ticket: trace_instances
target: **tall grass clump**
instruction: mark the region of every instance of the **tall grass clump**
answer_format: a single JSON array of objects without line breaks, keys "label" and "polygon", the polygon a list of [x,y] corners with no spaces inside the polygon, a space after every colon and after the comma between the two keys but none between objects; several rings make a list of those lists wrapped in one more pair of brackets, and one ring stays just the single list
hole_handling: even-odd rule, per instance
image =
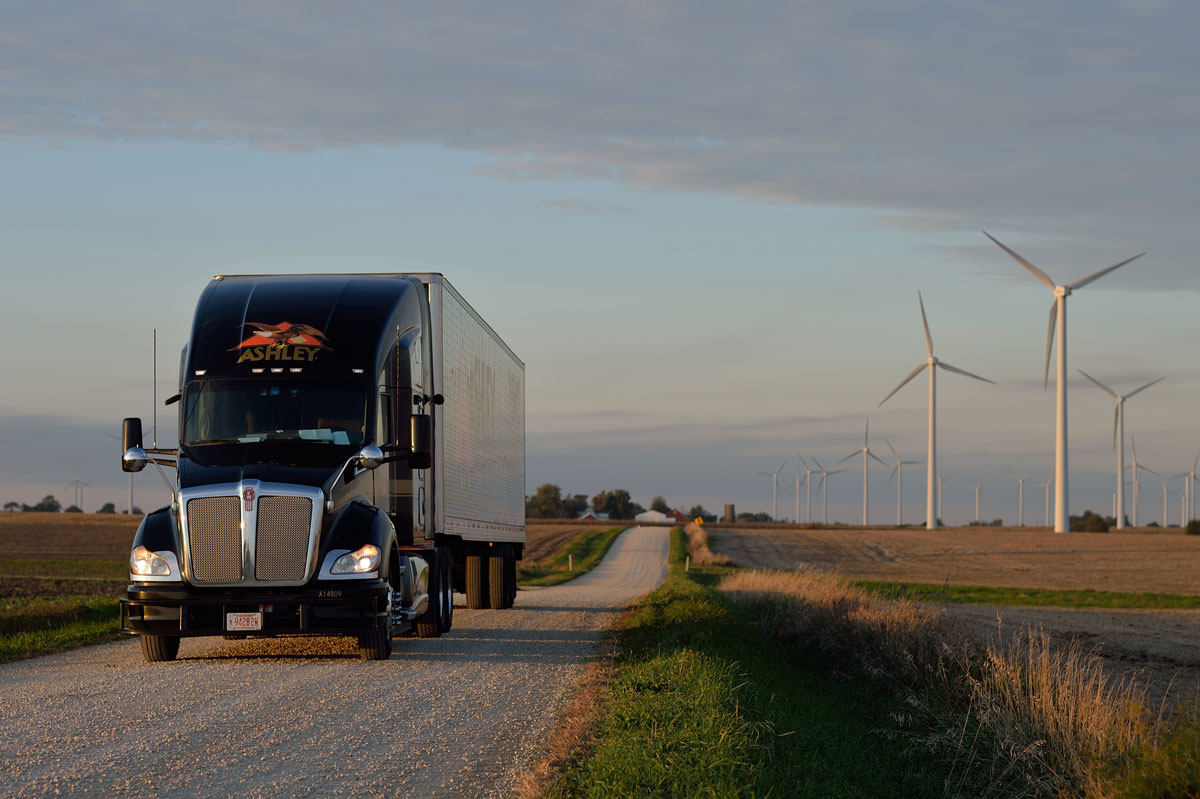
[{"label": "tall grass clump", "polygon": [[731,566],[735,564],[728,556],[716,554],[710,550],[707,531],[693,522],[686,525],[684,529],[686,536],[686,551],[692,562],[698,565]]},{"label": "tall grass clump", "polygon": [[937,608],[902,599],[886,600],[831,574],[803,571],[794,573],[742,572],[726,577],[720,588],[777,636],[803,649],[820,653],[836,671],[883,686],[904,701],[909,712],[894,715],[894,734],[909,741],[911,749],[941,756],[950,762],[944,796],[1067,797],[1200,796],[1199,792],[1133,793],[1133,785],[1195,785],[1200,783],[1200,756],[1164,758],[1163,751],[1177,751],[1200,738],[1197,714],[1178,716],[1170,726],[1148,708],[1145,689],[1129,681],[1111,681],[1103,672],[1100,658],[1074,644],[1056,648],[1041,630],[1027,630],[981,647]]}]

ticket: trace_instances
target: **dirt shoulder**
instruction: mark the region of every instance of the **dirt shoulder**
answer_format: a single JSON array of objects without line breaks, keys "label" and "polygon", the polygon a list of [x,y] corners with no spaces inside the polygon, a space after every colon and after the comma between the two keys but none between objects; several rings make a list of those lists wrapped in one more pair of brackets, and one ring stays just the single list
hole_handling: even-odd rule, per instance
[{"label": "dirt shoulder", "polygon": [[[790,570],[802,565],[840,573],[850,578],[1026,588],[1058,588],[1132,592],[1200,593],[1200,537],[1175,534],[1122,533],[1057,535],[1046,531],[981,528],[905,529],[769,530],[709,530],[713,551],[730,556],[740,567]],[[1200,689],[1200,611],[1117,610],[945,605],[946,613],[960,621],[981,643],[999,635],[1010,636],[1030,625],[1043,627],[1057,644],[1077,640],[1087,649],[1094,649],[1104,658],[1107,673],[1147,681],[1154,699],[1194,697]]]}]

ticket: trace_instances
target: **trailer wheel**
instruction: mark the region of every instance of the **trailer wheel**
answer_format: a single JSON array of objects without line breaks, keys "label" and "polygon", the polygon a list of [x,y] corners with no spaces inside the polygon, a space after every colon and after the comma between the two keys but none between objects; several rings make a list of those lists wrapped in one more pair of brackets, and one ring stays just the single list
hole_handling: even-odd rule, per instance
[{"label": "trailer wheel", "polygon": [[180,644],[180,637],[176,636],[142,635],[140,639],[141,647],[144,658],[147,662],[164,662],[176,660]]},{"label": "trailer wheel", "polygon": [[509,594],[506,563],[513,558],[510,546],[506,543],[492,547],[488,560],[489,606],[494,609],[502,609],[509,607],[508,598]]},{"label": "trailer wheel", "polygon": [[431,558],[429,571],[430,577],[428,586],[429,604],[426,611],[418,619],[415,624],[418,638],[435,638],[440,636],[443,631],[443,626],[446,579],[445,562],[443,554],[439,549],[431,553],[427,551],[426,556]]},{"label": "trailer wheel", "polygon": [[473,609],[488,608],[487,583],[487,559],[484,555],[468,554],[465,560],[465,575],[467,607]]},{"label": "trailer wheel", "polygon": [[442,570],[444,602],[442,608],[442,614],[439,620],[442,634],[449,632],[452,628],[454,604],[453,596],[454,592],[453,579],[453,556],[449,547],[441,547],[437,549],[439,566]]},{"label": "trailer wheel", "polygon": [[506,609],[514,606],[517,593],[516,574],[516,557],[513,549],[510,545],[506,554],[504,576],[507,596],[505,605]]},{"label": "trailer wheel", "polygon": [[360,658],[367,660],[386,660],[390,658],[392,651],[392,626],[390,616],[377,618],[376,629],[372,632],[364,634],[358,636],[358,646]]}]

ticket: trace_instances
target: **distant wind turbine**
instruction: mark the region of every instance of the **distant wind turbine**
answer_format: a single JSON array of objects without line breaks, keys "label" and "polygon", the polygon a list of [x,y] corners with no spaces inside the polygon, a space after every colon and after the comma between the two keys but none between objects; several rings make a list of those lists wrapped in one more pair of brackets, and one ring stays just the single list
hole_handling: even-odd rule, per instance
[{"label": "distant wind turbine", "polygon": [[1010,468],[1009,471],[1013,478],[1017,480],[1019,488],[1018,494],[1019,498],[1019,505],[1018,526],[1024,527],[1023,514],[1023,485],[1024,481],[1032,478],[1020,476]]},{"label": "distant wind turbine", "polygon": [[1109,387],[1082,370],[1077,370],[1085,377],[1094,383],[1115,399],[1113,443],[1117,453],[1118,475],[1117,479],[1115,516],[1117,530],[1124,529],[1124,479],[1123,475],[1124,459],[1124,404],[1126,400],[1166,378],[1158,378],[1125,395],[1119,395]]},{"label": "distant wind turbine", "polygon": [[1168,495],[1176,495],[1176,492],[1169,491],[1164,480],[1162,483],[1162,490],[1160,494],[1163,501],[1162,527],[1165,528],[1168,526],[1167,511],[1167,499]]},{"label": "distant wind turbine", "polygon": [[806,523],[811,525],[811,495],[812,491],[811,476],[816,471],[809,466],[804,458],[797,453],[798,460],[805,470],[806,496]]},{"label": "distant wind turbine", "polygon": [[1190,520],[1195,518],[1195,484],[1200,482],[1197,478],[1197,470],[1200,465],[1200,451],[1198,453],[1192,468],[1189,472],[1181,473],[1173,476],[1172,479],[1185,479],[1184,497],[1185,507],[1184,515],[1186,519],[1184,523],[1186,526],[1186,520]]},{"label": "distant wind turbine", "polygon": [[1035,487],[1045,488],[1045,518],[1044,525],[1049,526],[1050,515],[1049,510],[1049,489],[1052,483],[1052,482],[1049,478],[1045,483],[1039,484]]},{"label": "distant wind turbine", "polygon": [[943,482],[948,481],[953,478],[943,476],[939,474],[936,475],[937,493],[937,512],[936,517],[939,521],[942,517],[942,490]]},{"label": "distant wind turbine", "polygon": [[983,231],[985,235],[1054,292],[1054,302],[1051,308],[1046,353],[1044,388],[1048,382],[1050,354],[1054,342],[1056,323],[1059,342],[1057,353],[1056,459],[1054,481],[1055,485],[1055,514],[1054,531],[1058,533],[1069,533],[1068,468],[1067,371],[1066,298],[1075,290],[1083,287],[1122,266],[1141,257],[1144,253],[1132,257],[1105,268],[1070,284],[1058,285],[1043,271]]},{"label": "distant wind turbine", "polygon": [[897,526],[903,525],[902,518],[902,469],[903,465],[912,465],[920,463],[920,461],[906,461],[902,460],[889,440],[884,439],[896,460],[896,463],[889,478],[889,483],[892,477],[897,477]]},{"label": "distant wind turbine", "polygon": [[1150,468],[1138,463],[1136,452],[1136,442],[1131,435],[1131,441],[1132,461],[1130,466],[1126,467],[1132,469],[1133,475],[1133,481],[1132,485],[1133,495],[1133,511],[1131,519],[1133,527],[1138,527],[1139,496],[1140,492],[1140,481],[1139,470],[1147,472],[1160,477],[1159,473]]},{"label": "distant wind turbine", "polygon": [[778,521],[777,506],[778,482],[778,477],[788,461],[786,461],[774,472],[765,472],[759,471],[755,473],[772,477],[772,521]]},{"label": "distant wind turbine", "polygon": [[828,526],[827,509],[827,500],[828,478],[835,474],[846,471],[845,469],[831,470],[825,470],[813,455],[813,460],[821,474],[820,486],[822,493],[823,511],[822,522],[823,526]]},{"label": "distant wind turbine", "polygon": [[802,483],[805,479],[801,475],[801,463],[798,459],[796,466],[796,481],[795,486],[796,490],[795,495],[795,512],[794,521],[799,524],[800,516],[800,491]]},{"label": "distant wind turbine", "polygon": [[980,519],[980,499],[982,483],[984,478],[981,476],[979,482],[973,486],[970,486],[969,489],[975,492],[975,523],[979,525]]},{"label": "distant wind turbine", "polygon": [[869,525],[868,504],[868,458],[874,459],[882,465],[887,466],[884,461],[870,451],[868,443],[869,427],[869,417],[864,432],[864,443],[862,448],[854,451],[839,462],[844,462],[861,454],[863,461],[862,471],[863,475],[862,504],[862,523],[864,527]]},{"label": "distant wind turbine", "polygon": [[927,481],[926,512],[927,529],[936,529],[940,513],[935,513],[934,485],[936,473],[936,372],[939,367],[951,372],[994,384],[994,381],[970,373],[941,361],[933,355],[933,344],[920,291],[918,294],[927,351],[927,360],[916,368],[878,404],[881,406],[923,370],[929,368],[928,411]]}]

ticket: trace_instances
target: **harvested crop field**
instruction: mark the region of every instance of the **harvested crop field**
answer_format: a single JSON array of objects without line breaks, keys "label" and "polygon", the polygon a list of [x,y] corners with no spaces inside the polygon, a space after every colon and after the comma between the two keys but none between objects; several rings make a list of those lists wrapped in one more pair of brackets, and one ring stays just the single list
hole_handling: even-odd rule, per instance
[{"label": "harvested crop field", "polygon": [[[1035,531],[1009,528],[876,529],[710,529],[711,549],[732,558],[739,567],[789,570],[802,566],[837,572],[852,579],[1010,587],[1157,593],[1200,594],[1200,536],[1164,533],[1055,534],[1044,529]],[[1029,625],[1043,627],[1058,644],[1077,639],[1086,649],[1095,648],[1104,658],[1107,673],[1147,680],[1153,698],[1195,696],[1200,689],[1200,611],[1106,610],[1090,608],[1065,608],[944,605],[945,611],[965,625],[978,640],[1010,635]]]}]

